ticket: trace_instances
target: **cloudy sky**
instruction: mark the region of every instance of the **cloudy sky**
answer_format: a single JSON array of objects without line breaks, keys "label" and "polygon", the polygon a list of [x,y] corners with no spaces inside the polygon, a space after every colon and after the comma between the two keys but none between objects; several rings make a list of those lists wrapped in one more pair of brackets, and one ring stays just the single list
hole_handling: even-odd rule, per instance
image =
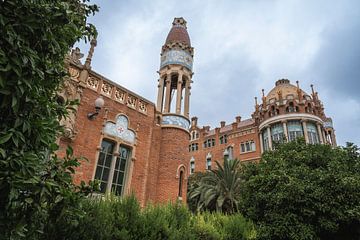
[{"label": "cloudy sky", "polygon": [[[100,12],[89,20],[97,27],[99,34],[92,65],[94,70],[125,87],[156,103],[157,83],[161,47],[164,43],[174,17],[183,17],[187,20],[188,30],[192,45],[195,49],[194,70],[190,110],[191,116],[198,116],[200,125],[220,126],[219,122],[223,120],[229,123],[235,120],[235,116],[240,115],[244,119],[249,118],[254,109],[254,96],[260,97],[262,87],[267,92],[273,88],[276,80],[287,77],[293,84],[298,79],[303,91],[310,92],[310,84],[314,84],[325,107],[326,114],[333,118],[338,143],[344,145],[346,141],[354,142],[360,146],[360,0],[245,0],[222,1],[200,0],[196,1],[144,0],[128,0],[114,1],[92,1],[100,6]],[[88,46],[80,44],[83,53],[88,52]]]}]

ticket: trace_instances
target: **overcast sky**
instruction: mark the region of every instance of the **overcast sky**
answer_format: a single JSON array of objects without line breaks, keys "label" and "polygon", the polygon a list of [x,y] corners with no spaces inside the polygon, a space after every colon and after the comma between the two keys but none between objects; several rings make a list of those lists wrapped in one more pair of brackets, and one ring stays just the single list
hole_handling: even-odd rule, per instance
[{"label": "overcast sky", "polygon": [[[219,126],[221,121],[232,122],[238,114],[244,119],[249,118],[254,110],[254,96],[261,97],[261,88],[267,93],[274,87],[275,81],[281,78],[287,78],[294,84],[298,79],[303,90],[310,93],[310,84],[314,84],[325,107],[325,114],[332,117],[339,145],[344,145],[346,141],[354,142],[360,146],[360,0],[340,0],[284,0],[212,1],[208,0],[188,1],[152,0],[114,1],[93,1],[100,6],[100,12],[89,20],[97,27],[99,34],[92,65],[93,69],[108,78],[156,103],[158,74],[161,48],[170,29],[174,17],[185,17],[192,45],[195,49],[192,92],[190,102],[190,114],[199,118],[200,125],[209,125],[213,128]],[[80,48],[87,56],[88,46],[80,43]]]}]

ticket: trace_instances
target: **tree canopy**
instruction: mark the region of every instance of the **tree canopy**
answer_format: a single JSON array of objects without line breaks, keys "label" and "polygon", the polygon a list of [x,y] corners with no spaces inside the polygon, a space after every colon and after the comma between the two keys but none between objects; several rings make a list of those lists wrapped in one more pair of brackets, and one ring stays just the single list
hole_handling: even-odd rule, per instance
[{"label": "tree canopy", "polygon": [[240,206],[241,212],[255,222],[258,227],[258,235],[260,239],[360,239],[360,161],[359,150],[354,144],[349,144],[344,148],[332,148],[327,145],[316,145],[306,144],[302,139],[292,142],[278,145],[276,150],[264,153],[260,162],[242,166],[242,174],[243,182],[241,188],[241,202]]},{"label": "tree canopy", "polygon": [[[70,158],[59,160],[54,153],[57,148],[56,139],[62,128],[59,123],[59,118],[66,117],[68,104],[64,105],[56,101],[56,93],[60,88],[67,73],[64,63],[65,56],[77,40],[88,38],[96,34],[95,28],[87,23],[87,17],[98,10],[96,5],[90,5],[84,0],[24,0],[20,1],[12,0],[0,1],[0,155],[0,232],[5,239],[32,238],[38,239],[37,235],[42,233],[46,224],[50,221],[51,214],[61,214],[61,205],[74,203],[73,187],[70,174],[77,162]],[[71,156],[71,149],[67,154]]]}]

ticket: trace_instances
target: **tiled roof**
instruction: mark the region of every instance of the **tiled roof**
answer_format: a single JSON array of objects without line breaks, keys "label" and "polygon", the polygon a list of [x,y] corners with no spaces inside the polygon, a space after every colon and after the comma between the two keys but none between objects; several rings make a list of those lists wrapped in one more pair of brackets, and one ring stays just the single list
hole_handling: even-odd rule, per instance
[{"label": "tiled roof", "polygon": [[173,42],[181,42],[186,44],[189,46],[191,46],[190,39],[187,31],[184,27],[176,25],[172,27],[166,39],[165,45],[166,44]]},{"label": "tiled roof", "polygon": [[[246,127],[250,125],[254,124],[254,120],[251,118],[243,120],[242,121],[238,123],[237,128],[241,128]],[[232,129],[232,124],[230,124],[225,126],[221,128],[220,129],[220,133],[225,133],[223,132],[231,131]],[[212,129],[206,133],[206,137],[207,136],[215,135],[215,129]]]}]

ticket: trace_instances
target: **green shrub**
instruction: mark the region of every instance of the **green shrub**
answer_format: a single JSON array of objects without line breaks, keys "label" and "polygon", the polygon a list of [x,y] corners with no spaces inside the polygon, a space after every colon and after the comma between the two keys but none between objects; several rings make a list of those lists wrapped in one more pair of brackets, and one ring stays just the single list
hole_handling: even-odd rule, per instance
[{"label": "green shrub", "polygon": [[223,218],[224,222],[224,225],[223,223],[225,234],[224,239],[230,240],[235,239],[256,239],[256,233],[255,226],[249,221],[245,219],[242,215],[238,214],[234,214],[234,215],[227,216]]},{"label": "green shrub", "polygon": [[254,239],[256,235],[254,225],[239,214],[233,215],[225,215],[221,213],[211,213],[207,212],[199,213],[195,215],[190,212],[186,206],[179,204],[155,205],[149,205],[143,209],[140,208],[139,204],[134,196],[124,197],[108,196],[103,198],[90,198],[82,200],[79,204],[83,215],[77,215],[73,216],[70,211],[66,211],[63,216],[59,217],[58,225],[52,228],[51,236],[45,232],[46,239],[58,240],[67,239],[77,240],[84,239],[96,240],[98,239],[105,240],[109,239],[114,240],[140,240],[144,239],[151,240],[165,239],[174,240],[186,240],[201,239],[206,240],[235,239]]}]

